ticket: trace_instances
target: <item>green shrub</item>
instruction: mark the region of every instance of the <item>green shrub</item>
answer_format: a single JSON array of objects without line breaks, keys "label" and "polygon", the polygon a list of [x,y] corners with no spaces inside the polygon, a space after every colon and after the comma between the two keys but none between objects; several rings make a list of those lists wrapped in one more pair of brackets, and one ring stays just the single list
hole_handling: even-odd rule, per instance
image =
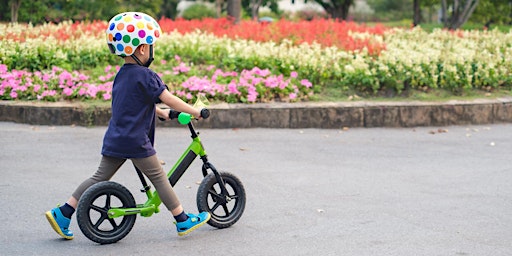
[{"label": "green shrub", "polygon": [[206,5],[201,3],[197,3],[192,5],[183,11],[182,17],[187,20],[200,19],[209,17],[213,19],[216,15],[215,10],[214,10]]}]

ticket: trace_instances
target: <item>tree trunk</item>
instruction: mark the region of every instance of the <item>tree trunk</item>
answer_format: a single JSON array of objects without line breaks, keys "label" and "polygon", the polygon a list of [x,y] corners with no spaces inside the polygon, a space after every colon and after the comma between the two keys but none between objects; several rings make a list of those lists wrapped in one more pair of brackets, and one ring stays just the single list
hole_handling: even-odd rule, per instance
[{"label": "tree trunk", "polygon": [[330,8],[325,11],[328,12],[330,17],[333,19],[342,20],[346,20],[347,15],[343,10],[335,8]]},{"label": "tree trunk", "polygon": [[463,10],[461,20],[460,18],[458,25],[457,23],[457,28],[461,27],[462,25],[466,23],[476,8],[479,2],[479,0],[470,1],[468,0]]},{"label": "tree trunk", "polygon": [[457,29],[461,27],[470,17],[474,11],[480,0],[454,0],[453,5],[451,8],[451,13],[448,18],[447,11],[447,5],[446,0],[442,0],[442,12],[444,27],[450,29]]},{"label": "tree trunk", "polygon": [[413,26],[416,26],[420,24],[421,20],[421,15],[420,0],[414,0],[413,3]]},{"label": "tree trunk", "polygon": [[219,18],[221,17],[222,10],[222,6],[224,1],[222,0],[217,0],[215,1],[216,17]]},{"label": "tree trunk", "polygon": [[353,1],[349,1],[345,0],[346,1],[342,1],[340,8],[341,16],[342,20],[346,20],[348,17],[348,15],[350,7],[353,3]]},{"label": "tree trunk", "polygon": [[[512,7],[509,14],[509,19],[510,17],[508,24],[511,25],[512,25]],[[512,6],[512,0],[509,0],[509,6]]]},{"label": "tree trunk", "polygon": [[232,18],[234,23],[237,24],[240,22],[241,10],[241,0],[228,0],[227,13],[230,18]]},{"label": "tree trunk", "polygon": [[177,15],[177,6],[178,2],[177,1],[169,0],[164,0],[161,6],[160,12],[160,16],[166,17],[168,18],[175,19]]},{"label": "tree trunk", "polygon": [[14,22],[18,22],[18,17],[19,9],[21,4],[21,0],[12,0],[10,1],[11,11],[11,22],[16,23]]},{"label": "tree trunk", "polygon": [[355,2],[352,0],[332,0],[324,2],[323,0],[315,0],[316,3],[320,4],[323,8],[329,15],[331,19],[333,19],[346,20],[348,16],[350,6]]},{"label": "tree trunk", "polygon": [[251,0],[251,16],[253,20],[257,21],[259,17],[259,9],[262,3],[262,0]]},{"label": "tree trunk", "polygon": [[447,5],[446,0],[442,0],[441,3],[442,6],[441,11],[441,21],[446,28],[447,20]]}]

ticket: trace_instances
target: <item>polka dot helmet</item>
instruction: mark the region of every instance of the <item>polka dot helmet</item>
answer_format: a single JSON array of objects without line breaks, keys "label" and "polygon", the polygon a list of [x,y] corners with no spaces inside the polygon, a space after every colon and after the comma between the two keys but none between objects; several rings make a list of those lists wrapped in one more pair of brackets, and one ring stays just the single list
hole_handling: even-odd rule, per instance
[{"label": "polka dot helmet", "polygon": [[158,23],[150,16],[144,13],[138,12],[124,12],[115,16],[109,21],[107,31],[106,29],[107,43],[111,52],[122,57],[131,56],[139,45],[144,44],[153,45],[161,35],[161,29]]}]

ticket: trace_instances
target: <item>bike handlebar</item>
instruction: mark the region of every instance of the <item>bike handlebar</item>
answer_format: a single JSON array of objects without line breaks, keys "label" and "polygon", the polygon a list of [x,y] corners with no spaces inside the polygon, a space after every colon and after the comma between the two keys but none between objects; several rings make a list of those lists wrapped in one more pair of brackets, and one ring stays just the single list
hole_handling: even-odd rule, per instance
[{"label": "bike handlebar", "polygon": [[[193,116],[187,113],[181,112],[171,109],[170,108],[169,116],[170,120],[175,119],[177,118],[179,123],[183,125],[187,125],[191,120],[193,117]],[[208,109],[204,108],[200,111],[200,114],[201,118],[206,119],[210,116],[210,112]],[[166,121],[164,119],[160,118],[158,118],[162,121]]]}]

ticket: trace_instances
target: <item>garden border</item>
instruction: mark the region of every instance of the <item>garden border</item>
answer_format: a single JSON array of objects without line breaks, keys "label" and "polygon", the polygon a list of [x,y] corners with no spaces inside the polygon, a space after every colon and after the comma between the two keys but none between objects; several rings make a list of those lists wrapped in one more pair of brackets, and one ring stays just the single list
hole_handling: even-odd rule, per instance
[{"label": "garden border", "polygon": [[[198,127],[209,128],[289,128],[293,129],[304,128],[339,129],[346,127],[410,127],[431,126],[474,125],[500,123],[512,123],[512,97],[493,99],[481,99],[469,101],[427,102],[368,102],[364,101],[346,102],[276,103],[244,104],[220,104],[210,106],[213,114],[211,118],[198,123]],[[23,123],[37,125],[51,125],[106,126],[110,118],[110,106],[95,106],[84,103],[75,103],[61,102],[53,103],[10,101],[0,101],[0,121]],[[168,127],[174,127],[178,125],[174,122],[159,122],[157,126]]]}]

